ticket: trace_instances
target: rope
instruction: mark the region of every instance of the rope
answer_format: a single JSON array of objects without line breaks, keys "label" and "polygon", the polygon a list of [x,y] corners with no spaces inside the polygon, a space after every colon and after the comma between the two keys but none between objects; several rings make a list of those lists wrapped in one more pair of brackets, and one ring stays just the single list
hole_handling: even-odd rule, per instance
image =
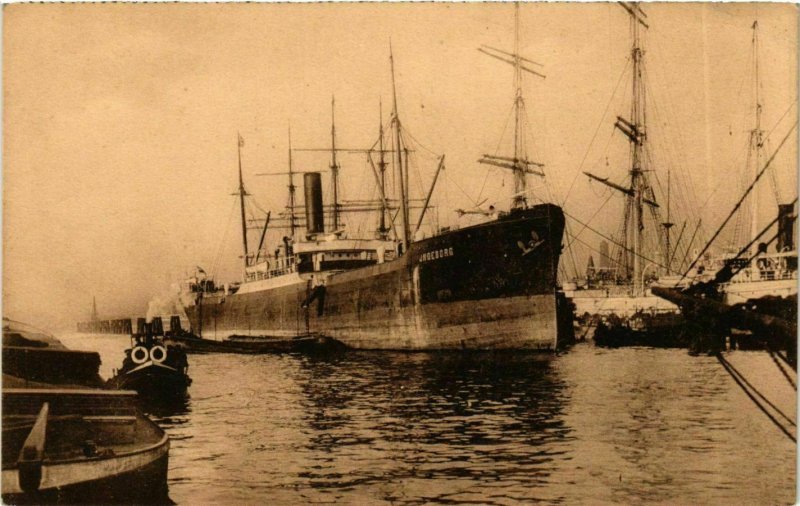
[{"label": "rope", "polygon": [[567,200],[571,192],[578,177],[582,172],[581,170],[589,154],[590,149],[596,138],[617,92],[624,76],[627,72],[628,66],[631,61],[630,55],[626,60],[626,63],[621,73],[611,97],[609,100],[597,126],[593,136],[579,165],[574,177],[562,202],[562,207],[565,206]]},{"label": "rope", "polygon": [[745,193],[737,203],[734,208],[719,227],[712,237],[697,256],[686,271],[682,276],[678,283],[684,279],[688,273],[695,265],[722,231],[732,217],[738,210],[742,203],[747,197],[764,173],[770,166],[773,161],[786,141],[797,126],[797,120],[793,125],[776,150],[772,155]]},{"label": "rope", "polygon": [[[715,355],[720,363],[723,367],[740,387],[744,392],[768,418],[791,440],[796,444],[796,439],[774,416],[765,409],[747,388],[743,382],[743,379],[738,378],[731,365],[722,357],[721,353],[717,352]],[[780,413],[785,417],[780,411],[775,409]]]},{"label": "rope", "polygon": [[224,246],[225,240],[226,240],[232,219],[236,207],[236,203],[234,200],[233,202],[226,225],[221,238],[210,270],[209,276],[212,280],[219,264]]},{"label": "rope", "polygon": [[789,106],[780,118],[773,127],[762,140],[765,144],[769,138],[789,112],[796,103],[798,99],[795,99]]},{"label": "rope", "polygon": [[[593,216],[598,216],[600,212],[615,194],[612,191],[598,209],[595,212]],[[589,225],[585,225],[577,234],[572,234],[573,240],[577,240],[578,236],[580,236],[586,229]],[[572,246],[573,242],[569,242],[567,246],[568,249]],[[591,221],[591,217],[590,219],[587,221]]]},{"label": "rope", "polygon": [[[591,231],[627,252],[636,255],[636,252],[622,244],[598,231],[565,211],[563,211],[565,215],[582,225],[583,225]],[[676,271],[668,269],[666,265],[664,265],[660,262],[639,254],[638,256],[642,259],[665,269],[674,273],[680,273]]]}]

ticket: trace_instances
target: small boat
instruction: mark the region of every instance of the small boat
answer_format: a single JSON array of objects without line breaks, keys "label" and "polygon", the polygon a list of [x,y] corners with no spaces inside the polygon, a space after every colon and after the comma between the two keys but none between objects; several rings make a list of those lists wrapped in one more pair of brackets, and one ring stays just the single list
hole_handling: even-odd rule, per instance
[{"label": "small boat", "polygon": [[2,502],[14,504],[73,503],[140,503],[167,502],[167,477],[169,442],[167,435],[152,421],[136,410],[136,392],[62,388],[32,389],[3,388],[2,397]]},{"label": "small boat", "polygon": [[131,348],[126,350],[122,366],[107,383],[107,388],[136,390],[141,395],[147,397],[172,396],[185,394],[192,381],[188,374],[188,362],[185,350],[181,347],[165,342],[159,319],[155,323],[144,324],[142,332],[131,335]]},{"label": "small boat", "polygon": [[165,432],[138,410],[136,392],[103,390],[99,371],[100,359],[98,353],[70,350],[44,331],[4,318],[3,323],[2,444],[2,501],[12,504],[79,503],[167,503],[167,479],[169,441]]}]

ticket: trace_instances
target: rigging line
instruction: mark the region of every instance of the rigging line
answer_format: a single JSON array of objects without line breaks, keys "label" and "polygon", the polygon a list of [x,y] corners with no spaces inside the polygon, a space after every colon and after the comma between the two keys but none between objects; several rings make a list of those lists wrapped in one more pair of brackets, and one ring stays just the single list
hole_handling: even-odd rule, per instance
[{"label": "rigging line", "polygon": [[[670,271],[666,266],[659,262],[655,260],[649,258],[641,254],[637,255],[635,251],[622,244],[591,227],[565,211],[563,211],[565,215],[569,217],[574,220],[580,224],[585,225],[586,228],[619,247],[631,254],[637,256],[642,259],[652,263],[659,267],[665,268],[668,272]],[[681,272],[675,271],[671,271],[677,274]]]},{"label": "rigging line", "polygon": [[781,122],[795,105],[797,101],[795,98],[783,114],[777,121],[770,131],[767,133],[762,142],[765,143],[769,140],[770,135],[775,131]]},{"label": "rigging line", "polygon": [[796,443],[796,439],[773,415],[767,411],[747,389],[735,375],[731,370],[729,370],[725,360],[718,351],[715,355],[723,367],[745,393],[768,418],[791,440]]},{"label": "rigging line", "polygon": [[[572,243],[571,241],[567,246],[567,250],[569,253],[570,258],[572,262],[572,266],[575,273],[576,280],[579,274],[577,266],[577,263],[575,259],[574,249],[570,247]],[[569,223],[565,221],[565,231],[568,236],[572,236],[571,229],[570,231]],[[564,268],[565,273],[566,275],[566,268]]]},{"label": "rigging line", "polygon": [[605,258],[610,262],[618,265],[623,266],[622,262],[614,258],[612,254],[603,255],[603,253],[587,242],[577,237],[573,237],[576,241],[582,244],[587,247],[590,251],[598,254],[600,256],[597,258]]},{"label": "rigging line", "polygon": [[495,149],[494,154],[498,154],[501,145],[506,133],[508,129],[508,125],[509,125],[511,121],[511,117],[517,107],[513,103],[509,110],[502,132]]},{"label": "rigging line", "polygon": [[[513,105],[509,108],[509,112],[508,114],[502,131],[496,147],[493,154],[497,155],[499,153],[502,142],[508,129],[509,123],[510,125],[511,117],[515,109],[515,105]],[[483,183],[479,192],[477,199],[480,200],[483,192],[488,181],[489,175],[494,172],[494,168],[489,168],[486,173],[484,179]]]},{"label": "rigging line", "polygon": [[224,247],[225,243],[230,227],[230,226],[237,204],[235,200],[232,203],[231,210],[229,213],[228,219],[218,246],[217,251],[213,260],[209,275],[210,278],[213,279],[220,261],[221,257]]},{"label": "rigging line", "polygon": [[[591,222],[591,219],[598,215],[603,208],[611,199],[615,195],[612,191],[605,200],[600,206],[594,213],[592,217],[587,221]],[[575,239],[579,236],[587,229],[585,225],[584,228],[579,231],[578,234],[573,234],[573,239]],[[566,248],[569,248],[573,243],[569,243]]]},{"label": "rigging line", "polygon": [[[687,167],[688,163],[683,155],[685,151],[679,146],[685,146],[686,142],[681,129],[674,133],[669,132],[673,135],[667,135],[669,129],[665,128],[661,136],[656,137],[657,144],[665,146],[661,149],[670,159],[678,162],[681,167]],[[668,119],[676,117],[671,100],[654,99],[662,95],[655,93],[656,89],[651,80],[646,80],[645,85],[651,98],[651,107],[656,125],[673,123]],[[672,187],[681,188],[682,195],[678,198],[683,200],[683,208],[694,210],[698,201],[697,195],[694,189],[691,172],[689,172],[685,181],[682,175],[676,179],[678,183]],[[675,165],[672,161],[663,164],[674,169]],[[669,99],[669,93],[665,90],[665,94]],[[647,69],[647,64],[643,62],[643,66]]]},{"label": "rigging line", "polygon": [[489,176],[493,173],[494,173],[494,169],[490,167],[486,171],[486,173],[480,190],[478,195],[478,199],[479,201],[481,197],[486,185],[488,181]]},{"label": "rigging line", "polygon": [[415,144],[423,149],[435,157],[440,157],[442,153],[437,153],[423,144],[414,137],[407,128],[404,127],[402,131],[404,136],[408,136]]},{"label": "rigging line", "polygon": [[473,200],[471,196],[457,183],[454,179],[450,178],[449,174],[445,173],[446,176],[448,181],[452,182],[464,195],[473,205],[474,207],[478,207],[478,200]]},{"label": "rigging line", "polygon": [[[726,185],[715,185],[714,189],[710,192],[703,204],[699,207],[699,212],[702,212],[710,202],[711,198],[720,188],[726,188]],[[738,168],[741,164],[740,160],[741,158],[741,154],[735,163],[732,163],[732,166],[728,172],[736,173],[738,172]],[[739,148],[746,153],[745,157],[748,156],[750,151],[749,146],[744,146]]]},{"label": "rigging line", "polygon": [[267,215],[268,211],[261,207],[254,198],[250,197],[249,202],[261,212]]},{"label": "rigging line", "polygon": [[597,135],[605,120],[607,114],[623,79],[631,62],[631,57],[627,56],[626,63],[621,73],[613,92],[599,121],[595,131],[573,179],[561,205],[565,206],[566,202],[570,195],[578,176],[582,173],[582,169]]},{"label": "rigging line", "polygon": [[704,247],[695,260],[691,264],[687,270],[682,276],[678,283],[684,279],[688,273],[696,264],[702,256],[721,232],[730,219],[737,211],[741,205],[741,203],[745,200],[766,170],[770,167],[772,162],[786,141],[797,126],[797,120],[793,125],[778,147],[758,174],[753,182],[742,197],[737,203],[732,211],[719,227],[712,237]]}]

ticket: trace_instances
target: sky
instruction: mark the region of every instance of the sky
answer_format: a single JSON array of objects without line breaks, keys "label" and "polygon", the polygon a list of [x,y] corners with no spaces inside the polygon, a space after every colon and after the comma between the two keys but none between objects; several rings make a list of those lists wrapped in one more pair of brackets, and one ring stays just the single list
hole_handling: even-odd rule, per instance
[{"label": "sky", "polygon": [[[440,225],[463,226],[470,221],[452,211],[482,202],[507,208],[513,182],[509,173],[476,163],[483,153],[508,154],[511,142],[509,119],[514,93],[512,68],[477,51],[482,44],[511,51],[514,43],[514,4],[55,4],[5,5],[3,15],[3,315],[50,328],[69,327],[88,317],[94,296],[102,318],[144,315],[147,303],[199,265],[224,281],[241,277],[241,238],[234,211],[237,184],[237,134],[241,134],[243,174],[251,200],[263,209],[278,209],[286,204],[285,180],[255,174],[286,170],[289,127],[294,147],[324,148],[330,145],[331,99],[335,95],[337,145],[362,149],[376,141],[379,121],[387,124],[392,101],[389,47],[394,55],[399,113],[405,130],[417,141],[414,156],[417,196],[430,184],[440,154],[447,158],[434,200]],[[773,150],[789,132],[797,116],[797,8],[789,4],[653,4],[644,4],[649,26],[644,42],[648,92],[648,138],[653,155],[652,176],[663,184],[670,171],[672,221],[694,223],[702,217],[705,232],[713,231],[741,193],[748,133],[753,121],[752,78],[752,21],[759,19],[762,123]],[[535,197],[556,202],[578,220],[572,224],[579,270],[601,238],[580,224],[611,234],[619,227],[623,201],[581,174],[585,169],[624,184],[628,164],[626,139],[612,128],[617,115],[627,116],[630,108],[630,25],[627,13],[616,4],[535,3],[520,7],[520,54],[541,64],[544,80],[526,74],[523,88],[527,115],[526,141],[528,157],[545,164],[545,178],[531,181]],[[796,196],[796,130],[774,161],[775,188],[764,183],[759,189],[760,221],[769,222],[777,199],[789,201]],[[344,198],[370,197],[370,173],[364,155],[341,154]],[[293,158],[296,170],[327,170],[327,153],[297,152]]]}]

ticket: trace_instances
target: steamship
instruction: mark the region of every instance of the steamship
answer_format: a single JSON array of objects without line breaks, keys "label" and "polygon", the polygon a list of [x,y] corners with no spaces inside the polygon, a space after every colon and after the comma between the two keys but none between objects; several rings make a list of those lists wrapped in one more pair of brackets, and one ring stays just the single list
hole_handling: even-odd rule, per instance
[{"label": "steamship", "polygon": [[[283,220],[288,234],[276,240],[276,248],[264,247],[270,214],[266,215],[256,251],[248,249],[248,226],[245,217],[245,192],[241,166],[241,136],[239,140],[239,199],[241,204],[244,275],[241,283],[220,285],[200,271],[182,284],[180,297],[193,333],[207,339],[226,339],[233,336],[282,337],[315,334],[333,338],[349,347],[361,349],[418,350],[466,349],[477,350],[556,350],[572,340],[572,311],[555,286],[565,220],[561,208],[550,203],[529,204],[526,176],[544,174],[519,151],[508,157],[485,155],[482,161],[513,171],[516,188],[507,211],[499,212],[492,207],[456,211],[460,214],[478,214],[486,221],[461,228],[436,228],[425,238],[421,226],[445,158],[441,157],[426,198],[410,199],[408,159],[410,138],[401,127],[395,97],[388,129],[381,124],[378,139],[366,153],[379,200],[359,203],[361,212],[371,212],[379,223],[373,235],[351,238],[342,219],[350,209],[339,197],[339,169],[334,122],[331,129],[330,194],[323,196],[321,172],[294,171],[290,139],[288,174],[289,204],[273,225]],[[294,178],[303,175],[303,204],[296,203]],[[515,58],[517,77],[525,69]],[[515,106],[522,107],[520,88]],[[390,57],[394,89],[394,59]]]}]

